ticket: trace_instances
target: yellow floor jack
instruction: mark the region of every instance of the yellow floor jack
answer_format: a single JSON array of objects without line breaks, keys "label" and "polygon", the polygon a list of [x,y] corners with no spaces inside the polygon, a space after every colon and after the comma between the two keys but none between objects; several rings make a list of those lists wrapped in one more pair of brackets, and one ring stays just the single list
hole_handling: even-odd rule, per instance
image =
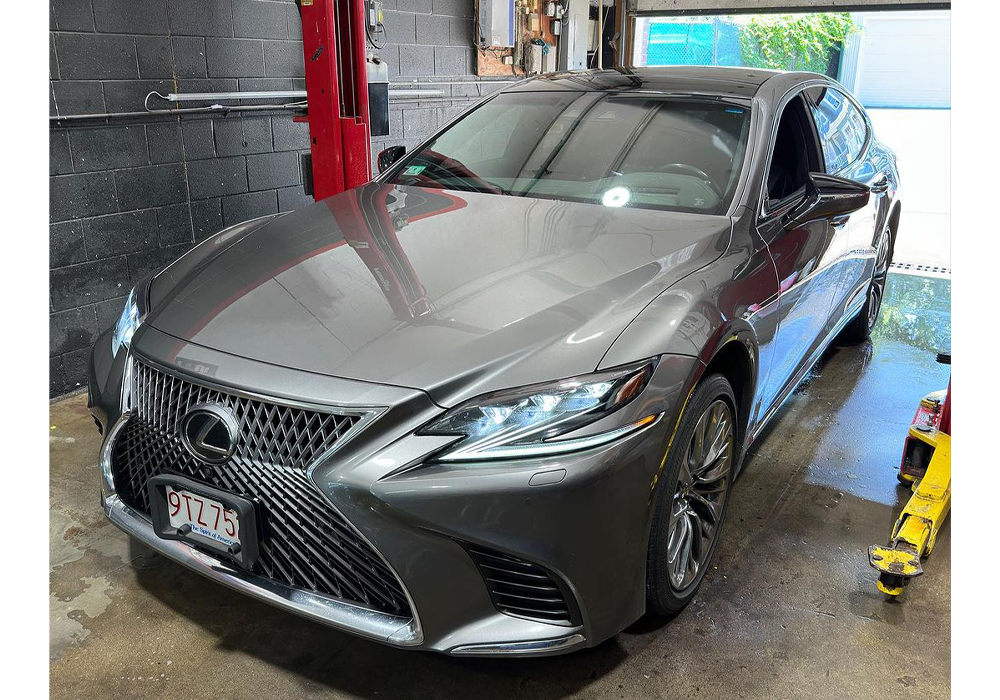
[{"label": "yellow floor jack", "polygon": [[[948,389],[927,395],[922,400],[909,430],[897,478],[905,485],[911,486],[913,494],[896,520],[888,546],[869,546],[869,563],[879,574],[877,589],[890,596],[898,596],[913,578],[923,573],[921,560],[929,556],[935,545],[938,533],[949,513],[951,496],[950,435],[951,390],[950,383]],[[950,354],[938,354],[938,362],[950,365]]]}]

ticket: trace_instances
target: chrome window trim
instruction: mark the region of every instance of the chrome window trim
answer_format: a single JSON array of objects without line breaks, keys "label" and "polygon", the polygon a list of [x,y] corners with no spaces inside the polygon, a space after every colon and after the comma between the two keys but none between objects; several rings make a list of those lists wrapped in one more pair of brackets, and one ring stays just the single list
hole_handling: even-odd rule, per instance
[{"label": "chrome window trim", "polygon": [[[768,199],[766,195],[766,188],[778,127],[780,123],[780,116],[791,100],[800,93],[812,87],[821,86],[828,87],[830,82],[818,78],[800,83],[788,89],[779,100],[774,110],[769,138],[765,155],[764,166],[758,194],[757,219],[758,223],[770,217],[775,212],[767,210]],[[823,155],[821,142],[819,144],[821,157]]]}]

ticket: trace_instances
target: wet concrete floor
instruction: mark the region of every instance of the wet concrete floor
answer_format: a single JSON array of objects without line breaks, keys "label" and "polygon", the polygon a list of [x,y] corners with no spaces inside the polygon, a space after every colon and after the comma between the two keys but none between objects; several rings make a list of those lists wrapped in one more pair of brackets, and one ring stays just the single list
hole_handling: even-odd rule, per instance
[{"label": "wet concrete floor", "polygon": [[894,479],[904,435],[921,396],[947,385],[949,368],[935,363],[935,352],[950,346],[950,286],[949,281],[891,274],[883,314],[871,343],[829,351],[755,446],[734,493],[715,564],[693,604],[665,625],[641,622],[598,647],[563,657],[529,660],[470,660],[403,651],[360,640],[286,614],[209,582],[133,543],[105,520],[98,504],[97,433],[80,394],[52,404],[50,420],[51,697],[56,698],[289,698],[312,697],[383,699],[577,698],[947,698],[950,690],[950,530],[946,524],[934,554],[901,601],[888,601],[876,591],[866,557],[867,545],[886,541],[895,515],[909,494]]}]

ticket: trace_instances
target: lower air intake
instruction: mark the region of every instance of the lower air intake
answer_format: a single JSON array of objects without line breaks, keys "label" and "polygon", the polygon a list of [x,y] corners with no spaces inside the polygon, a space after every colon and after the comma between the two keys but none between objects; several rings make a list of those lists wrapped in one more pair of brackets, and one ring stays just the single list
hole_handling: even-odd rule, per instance
[{"label": "lower air intake", "polygon": [[506,614],[553,624],[574,625],[579,624],[579,614],[567,587],[560,579],[540,566],[482,546],[465,543],[464,546],[478,567],[485,581],[495,608]]}]

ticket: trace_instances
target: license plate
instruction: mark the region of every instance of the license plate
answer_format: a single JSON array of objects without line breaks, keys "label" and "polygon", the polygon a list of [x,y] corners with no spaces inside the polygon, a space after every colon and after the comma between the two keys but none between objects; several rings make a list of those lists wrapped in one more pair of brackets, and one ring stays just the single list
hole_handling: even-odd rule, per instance
[{"label": "license plate", "polygon": [[234,562],[244,568],[251,569],[258,555],[258,519],[255,504],[246,498],[179,476],[164,474],[149,478],[146,484],[151,510],[152,525],[156,534],[163,539],[180,540],[193,546]]},{"label": "license plate", "polygon": [[238,549],[240,542],[238,513],[220,502],[188,491],[176,489],[170,485],[165,485],[165,491],[167,500],[169,524],[180,532],[190,533],[192,537],[204,538],[214,543],[220,543],[227,549]]}]

